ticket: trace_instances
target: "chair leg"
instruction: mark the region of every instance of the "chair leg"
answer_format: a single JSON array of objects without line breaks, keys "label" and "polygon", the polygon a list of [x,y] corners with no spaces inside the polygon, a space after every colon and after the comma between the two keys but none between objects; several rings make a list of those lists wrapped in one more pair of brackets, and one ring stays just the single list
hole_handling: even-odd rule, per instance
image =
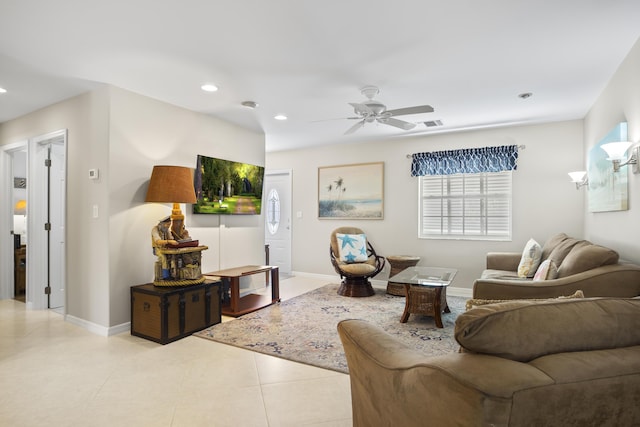
[{"label": "chair leg", "polygon": [[376,294],[371,284],[367,278],[349,278],[345,277],[342,282],[337,292],[340,296],[355,297],[367,297]]}]

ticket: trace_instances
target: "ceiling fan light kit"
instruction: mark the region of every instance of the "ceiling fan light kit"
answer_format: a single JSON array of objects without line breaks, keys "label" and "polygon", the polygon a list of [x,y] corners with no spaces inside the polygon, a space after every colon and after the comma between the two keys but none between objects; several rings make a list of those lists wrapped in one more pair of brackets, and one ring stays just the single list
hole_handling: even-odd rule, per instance
[{"label": "ceiling fan light kit", "polygon": [[368,85],[361,88],[361,93],[366,97],[371,100],[371,99],[380,93],[379,89],[375,86]]},{"label": "ceiling fan light kit", "polygon": [[379,101],[372,99],[379,93],[379,89],[374,86],[366,86],[361,89],[361,93],[368,99],[360,103],[349,103],[354,109],[355,117],[348,117],[348,119],[357,120],[359,121],[348,129],[344,134],[351,134],[363,127],[365,123],[371,123],[375,122],[395,127],[404,130],[412,130],[417,124],[394,118],[397,116],[414,114],[429,113],[434,111],[433,107],[426,105],[387,110],[386,105]]}]

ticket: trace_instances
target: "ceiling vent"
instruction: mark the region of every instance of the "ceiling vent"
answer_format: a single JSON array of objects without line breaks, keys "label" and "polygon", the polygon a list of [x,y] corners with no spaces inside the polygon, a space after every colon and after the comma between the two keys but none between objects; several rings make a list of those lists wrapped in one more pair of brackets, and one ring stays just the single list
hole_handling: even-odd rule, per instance
[{"label": "ceiling vent", "polygon": [[424,123],[426,127],[434,127],[441,126],[443,125],[441,120],[435,120],[431,121],[425,121]]}]

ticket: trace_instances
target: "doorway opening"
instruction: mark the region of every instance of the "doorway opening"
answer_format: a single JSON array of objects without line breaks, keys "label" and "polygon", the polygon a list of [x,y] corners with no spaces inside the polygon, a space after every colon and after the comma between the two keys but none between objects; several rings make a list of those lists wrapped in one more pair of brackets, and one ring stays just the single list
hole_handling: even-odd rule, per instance
[{"label": "doorway opening", "polygon": [[26,302],[26,309],[43,309],[52,308],[64,313],[66,272],[65,254],[66,150],[67,130],[60,130],[19,143],[3,146],[0,155],[3,171],[0,177],[0,185],[3,189],[1,201],[4,208],[0,209],[0,234],[11,235],[11,239],[3,239],[0,248],[0,298],[14,298]]},{"label": "doorway opening", "polygon": [[13,229],[12,231],[14,244],[13,273],[13,288],[14,294],[13,298],[22,302],[26,301],[26,260],[27,228],[26,220],[27,194],[26,186],[27,178],[27,152],[26,148],[11,153],[13,177],[12,199],[13,213]]},{"label": "doorway opening", "polygon": [[1,239],[2,244],[0,248],[0,298],[5,299],[12,298],[22,302],[26,301],[26,206],[27,194],[26,190],[27,174],[27,141],[24,141],[4,146],[0,152],[0,160],[2,173],[0,177],[2,189],[0,217],[2,235],[10,238]]}]

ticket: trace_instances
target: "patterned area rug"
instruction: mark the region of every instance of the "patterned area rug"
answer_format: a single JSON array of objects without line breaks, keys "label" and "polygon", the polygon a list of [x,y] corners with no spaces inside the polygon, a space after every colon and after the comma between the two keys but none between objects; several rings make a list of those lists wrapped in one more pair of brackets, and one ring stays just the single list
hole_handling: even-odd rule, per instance
[{"label": "patterned area rug", "polygon": [[444,328],[437,328],[432,317],[411,314],[407,323],[403,324],[399,321],[404,309],[404,297],[388,295],[378,288],[375,296],[358,298],[343,297],[337,294],[338,284],[330,284],[286,301],[265,308],[233,320],[215,325],[194,335],[200,337],[278,357],[340,372],[348,373],[347,363],[337,329],[338,322],[344,319],[362,319],[377,325],[404,343],[428,355],[438,355],[457,351],[459,346],[453,337],[453,325],[458,314],[464,311],[466,298],[449,296],[447,298],[451,313],[443,313],[442,317]]}]

